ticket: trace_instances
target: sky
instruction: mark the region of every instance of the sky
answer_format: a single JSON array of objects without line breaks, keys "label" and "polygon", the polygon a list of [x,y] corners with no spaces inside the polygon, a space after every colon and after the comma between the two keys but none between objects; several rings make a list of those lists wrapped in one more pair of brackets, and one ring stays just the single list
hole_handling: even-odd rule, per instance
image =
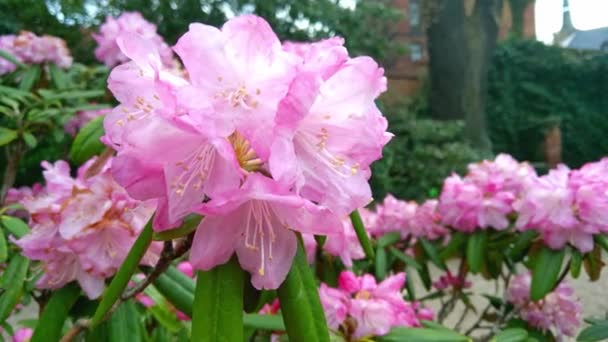
[{"label": "sky", "polygon": [[[596,28],[608,26],[608,0],[569,0],[572,22],[575,28],[582,30],[588,30]],[[553,42],[553,33],[558,32],[562,26],[562,8],[563,0],[536,0],[535,8],[536,18],[536,31],[537,39],[549,44]]]}]

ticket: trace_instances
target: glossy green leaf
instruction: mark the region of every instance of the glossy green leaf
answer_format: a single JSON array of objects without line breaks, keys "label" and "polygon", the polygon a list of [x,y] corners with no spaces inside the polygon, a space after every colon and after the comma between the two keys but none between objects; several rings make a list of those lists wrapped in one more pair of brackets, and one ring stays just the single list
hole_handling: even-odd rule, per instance
[{"label": "glossy green leaf", "polygon": [[379,342],[401,342],[405,341],[428,342],[464,342],[473,341],[469,338],[453,331],[440,329],[416,328],[409,328],[399,327],[393,329],[386,335],[377,338]]},{"label": "glossy green leaf", "polygon": [[322,250],[325,243],[327,239],[327,236],[323,235],[315,235],[315,240],[317,244],[317,248],[318,250]]},{"label": "glossy green leaf", "polygon": [[462,253],[465,244],[467,240],[467,235],[461,232],[454,232],[451,236],[450,240],[446,246],[442,248],[439,254],[442,259],[446,260],[451,257],[460,253]]},{"label": "glossy green leaf", "polygon": [[23,256],[16,254],[12,256],[6,270],[2,273],[2,277],[0,280],[0,288],[5,289],[0,296],[0,322],[4,322],[9,316],[15,307],[19,302],[23,293],[23,286],[27,273],[29,265],[29,260]]},{"label": "glossy green leaf", "polygon": [[1,229],[0,232],[0,263],[4,263],[6,260],[8,256],[8,248],[6,238],[4,233]]},{"label": "glossy green leaf", "polygon": [[525,342],[528,337],[528,333],[525,329],[521,328],[508,328],[498,333],[492,340],[492,342]]},{"label": "glossy green leaf", "polygon": [[262,330],[281,331],[285,331],[285,326],[282,317],[279,315],[271,315],[249,314],[245,314],[243,322],[246,328],[247,327]]},{"label": "glossy green leaf", "polygon": [[278,295],[281,305],[281,310],[285,324],[287,333],[290,341],[296,342],[300,341],[313,342],[321,341],[324,342],[329,342],[329,334],[324,312],[321,305],[318,293],[317,285],[313,276],[312,271],[307,262],[305,252],[301,242],[299,240],[297,253],[291,268],[285,280],[278,290]]},{"label": "glossy green leaf", "polygon": [[412,257],[402,252],[396,248],[392,246],[389,249],[390,253],[395,257],[403,262],[407,265],[412,267],[418,270],[421,269],[421,265]]},{"label": "glossy green leaf", "polygon": [[143,341],[144,332],[140,323],[140,315],[133,300],[129,300],[120,304],[116,311],[114,311],[108,321],[107,327],[108,333],[108,342],[139,341]]},{"label": "glossy green leaf", "polygon": [[447,268],[443,259],[440,257],[438,252],[436,248],[432,243],[425,239],[420,239],[419,241],[422,247],[422,248],[427,256],[431,261],[434,264],[438,267],[443,270],[446,270]]},{"label": "glossy green leaf", "polygon": [[425,328],[437,330],[445,330],[453,332],[452,330],[447,327],[440,324],[439,323],[427,320],[420,320],[421,325]]},{"label": "glossy green leaf", "polygon": [[583,261],[583,257],[581,253],[576,249],[575,249],[571,251],[570,268],[570,273],[573,278],[576,279],[580,276],[581,268]]},{"label": "glossy green leaf", "polygon": [[162,325],[169,331],[174,333],[180,331],[183,327],[176,317],[174,310],[171,310],[165,297],[152,285],[145,287],[144,294],[151,298],[155,304],[147,309],[161,325]]},{"label": "glossy green leaf", "polygon": [[5,50],[0,49],[0,58],[4,59],[16,65],[21,68],[25,68],[28,66],[17,59],[17,58],[7,51]]},{"label": "glossy green leaf", "polygon": [[76,99],[85,99],[89,98],[100,97],[105,94],[105,90],[91,90],[73,91],[57,92],[41,90],[37,92],[46,100],[53,100]]},{"label": "glossy green leaf", "polygon": [[50,74],[51,80],[57,89],[64,89],[68,87],[69,83],[69,81],[66,72],[53,63],[52,63],[48,65],[48,69]]},{"label": "glossy green leaf", "polygon": [[165,272],[165,274],[178,284],[178,285],[187,290],[194,295],[195,287],[195,281],[179,270],[175,266],[170,266]]},{"label": "glossy green leaf", "polygon": [[19,85],[19,89],[26,91],[31,90],[36,83],[40,79],[41,69],[39,65],[31,65],[22,73],[22,77]]},{"label": "glossy green leaf", "polygon": [[534,256],[532,273],[531,294],[531,301],[537,301],[541,299],[555,288],[558,279],[565,254],[565,249],[557,250],[553,250],[543,245]]},{"label": "glossy green leaf", "polygon": [[2,127],[0,127],[0,146],[2,146],[8,144],[14,140],[18,137],[18,135],[17,131],[8,128]]},{"label": "glossy green leaf", "polygon": [[416,294],[415,283],[413,277],[414,272],[412,267],[406,267],[406,273],[408,276],[405,283],[406,288],[407,292],[406,295],[408,300],[411,301],[415,301],[416,299]]},{"label": "glossy green leaf", "polygon": [[377,240],[377,245],[380,247],[386,247],[398,242],[401,240],[401,234],[398,232],[391,232],[383,235]]},{"label": "glossy green leaf", "polygon": [[595,281],[599,279],[601,275],[601,272],[605,264],[602,258],[602,248],[598,245],[594,245],[593,250],[585,255],[583,259],[583,265],[588,276],[591,281]]},{"label": "glossy green leaf", "polygon": [[18,218],[10,216],[4,215],[0,217],[0,222],[5,229],[18,239],[26,235],[30,230],[28,226],[25,222]]},{"label": "glossy green leaf", "polygon": [[598,321],[586,328],[581,331],[577,338],[577,341],[582,342],[589,342],[604,341],[608,340],[608,320],[604,320],[602,321]]},{"label": "glossy green leaf", "polygon": [[487,244],[487,239],[488,235],[486,230],[478,230],[469,236],[467,243],[467,250],[466,254],[467,258],[467,262],[469,266],[470,271],[475,274],[479,273],[483,267],[485,255]]},{"label": "glossy green leaf", "polygon": [[179,310],[183,312],[190,317],[192,317],[193,311],[194,295],[194,291],[186,288],[167,275],[166,273],[160,275],[154,282],[155,286],[164,297],[174,306]]},{"label": "glossy green leaf", "polygon": [[384,279],[386,277],[387,261],[387,254],[385,249],[381,247],[378,247],[376,251],[375,260],[375,271],[376,279],[380,281]]},{"label": "glossy green leaf", "polygon": [[188,235],[194,231],[198,226],[203,218],[202,216],[198,215],[188,215],[184,220],[181,226],[177,228],[163,231],[159,232],[154,232],[153,236],[153,240],[160,241],[167,241],[177,239]]},{"label": "glossy green leaf", "polygon": [[195,293],[192,322],[192,341],[212,341],[243,342],[243,289],[244,273],[234,255],[231,260],[208,271],[197,271],[197,284]]},{"label": "glossy green leaf", "polygon": [[365,228],[361,217],[357,210],[355,210],[350,214],[350,218],[355,231],[359,241],[365,253],[366,257],[370,260],[374,260],[374,251],[371,244],[369,237]]},{"label": "glossy green leaf", "polygon": [[67,318],[70,310],[76,301],[80,294],[80,289],[74,282],[64,287],[53,293],[50,299],[45,306],[30,342],[38,342],[59,341],[62,333],[62,329]]},{"label": "glossy green leaf", "polygon": [[525,255],[525,253],[528,249],[534,240],[538,237],[538,233],[532,230],[528,230],[518,234],[517,237],[513,243],[512,248],[508,249],[506,253],[508,257],[514,261],[518,261],[522,259]]},{"label": "glossy green leaf", "polygon": [[94,119],[83,127],[78,133],[73,142],[70,152],[70,160],[77,164],[81,164],[85,162],[95,155],[99,154],[103,151],[104,147],[100,140],[100,139],[103,134],[103,118],[105,117],[101,116]]},{"label": "glossy green leaf", "polygon": [[28,147],[33,148],[35,148],[36,147],[38,142],[36,138],[32,133],[28,132],[23,132],[22,137]]},{"label": "glossy green leaf", "polygon": [[595,243],[599,245],[604,251],[608,252],[608,238],[606,235],[602,234],[596,234],[595,236],[594,234],[594,239]]},{"label": "glossy green leaf", "polygon": [[91,326],[94,327],[101,323],[107,313],[119,298],[126,287],[132,276],[136,271],[141,260],[148,248],[152,240],[152,218],[146,225],[133,245],[127,256],[115,275],[110,284],[105,291],[94,315],[91,321]]}]

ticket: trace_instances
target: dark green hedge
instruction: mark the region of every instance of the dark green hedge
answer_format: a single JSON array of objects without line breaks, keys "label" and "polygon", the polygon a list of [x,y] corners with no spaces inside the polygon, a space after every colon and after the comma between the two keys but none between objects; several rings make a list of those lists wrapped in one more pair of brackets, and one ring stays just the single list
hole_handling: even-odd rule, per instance
[{"label": "dark green hedge", "polygon": [[562,151],[563,161],[572,167],[577,167],[586,162],[594,160],[608,154],[608,54],[575,51],[526,40],[510,40],[502,43],[497,49],[489,77],[489,91],[487,105],[488,120],[491,138],[495,152],[508,152],[520,160],[543,161],[542,144],[545,131],[549,125],[559,123],[562,135]]}]

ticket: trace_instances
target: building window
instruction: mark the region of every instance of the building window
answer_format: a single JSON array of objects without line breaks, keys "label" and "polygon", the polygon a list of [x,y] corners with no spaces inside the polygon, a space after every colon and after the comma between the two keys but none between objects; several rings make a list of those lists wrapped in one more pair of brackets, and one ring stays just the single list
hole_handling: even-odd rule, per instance
[{"label": "building window", "polygon": [[409,46],[410,57],[411,61],[416,62],[421,60],[422,58],[422,48],[421,44],[415,43],[411,43]]},{"label": "building window", "polygon": [[408,17],[410,26],[413,30],[419,28],[420,24],[420,6],[418,1],[416,0],[410,0],[409,3],[409,13]]}]

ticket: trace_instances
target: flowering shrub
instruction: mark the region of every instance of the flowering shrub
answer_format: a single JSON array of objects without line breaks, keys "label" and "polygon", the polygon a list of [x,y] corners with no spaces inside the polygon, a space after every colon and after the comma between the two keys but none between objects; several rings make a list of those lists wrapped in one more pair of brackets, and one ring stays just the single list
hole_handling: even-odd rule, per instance
[{"label": "flowering shrub", "polygon": [[[23,31],[16,35],[8,35],[0,36],[0,49],[10,54],[19,62],[27,64],[33,64],[52,63],[62,68],[69,68],[72,64],[72,58],[68,49],[64,41],[60,38],[46,35],[41,37],[27,31]],[[14,71],[17,65],[6,59],[0,57],[0,75]]]},{"label": "flowering shrub", "polygon": [[[0,198],[0,324],[15,341],[134,340],[248,341],[269,338],[274,341],[488,341],[563,340],[576,335],[582,323],[582,307],[565,276],[579,277],[582,269],[596,281],[603,266],[602,253],[608,249],[608,158],[571,170],[562,165],[544,175],[504,154],[469,166],[468,173],[446,177],[438,197],[417,203],[389,195],[373,206],[370,185],[371,167],[392,137],[375,101],[387,87],[383,69],[370,57],[350,57],[340,37],[309,43],[281,42],[264,19],[253,15],[236,16],[218,28],[194,22],[171,50],[139,13],[126,13],[107,20],[96,35],[98,57],[111,68],[107,85],[116,102],[113,109],[90,104],[110,101],[103,90],[79,90],[73,70],[62,71],[49,56],[27,65],[22,52],[8,49],[1,55],[16,67],[2,76],[11,86],[0,86],[3,114],[0,142],[9,157]],[[77,167],[72,175],[68,161],[42,162],[44,182],[12,188],[23,154],[35,152],[40,134],[57,135],[72,143],[68,160]],[[17,332],[6,321],[12,313],[30,306],[35,300],[43,312],[37,320],[21,322]],[[480,293],[488,304],[480,311],[473,299],[476,274],[496,283],[495,293]],[[604,321],[596,320],[579,336],[606,336]],[[183,65],[173,61],[173,50]]]}]

